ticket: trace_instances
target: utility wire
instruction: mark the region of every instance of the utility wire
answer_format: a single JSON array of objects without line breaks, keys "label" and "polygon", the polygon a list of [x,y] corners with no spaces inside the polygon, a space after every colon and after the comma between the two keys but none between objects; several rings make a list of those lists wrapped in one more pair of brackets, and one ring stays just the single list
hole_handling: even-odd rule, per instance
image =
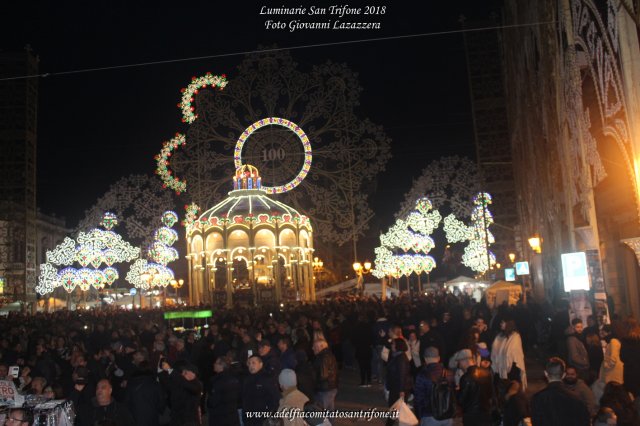
[{"label": "utility wire", "polygon": [[251,54],[269,53],[287,50],[295,50],[344,45],[415,38],[456,34],[485,31],[518,28],[554,24],[558,21],[535,22],[537,23],[505,25],[488,27],[472,28],[435,32],[403,35],[334,42],[321,43],[286,47],[281,47],[235,52],[224,53],[220,54],[176,59],[110,66],[55,72],[35,74],[0,78],[0,81],[6,81],[42,77],[59,76],[111,70],[113,70],[167,64],[174,63],[203,60]]}]

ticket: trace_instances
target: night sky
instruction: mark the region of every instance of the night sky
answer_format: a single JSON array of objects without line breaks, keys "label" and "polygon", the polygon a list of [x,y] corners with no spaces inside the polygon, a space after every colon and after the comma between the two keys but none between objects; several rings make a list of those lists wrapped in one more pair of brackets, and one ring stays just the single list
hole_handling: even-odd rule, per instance
[{"label": "night sky", "polygon": [[[11,25],[2,29],[2,50],[19,50],[29,43],[40,59],[40,73],[51,73],[256,50],[260,46],[289,47],[311,44],[460,30],[459,15],[485,19],[493,9],[487,2],[349,2],[350,5],[386,5],[387,13],[374,20],[382,23],[382,30],[312,31],[265,30],[263,22],[268,18],[259,14],[260,7],[300,6],[342,4],[323,2],[215,2],[207,1],[175,2],[171,7],[159,2],[130,2],[117,0],[82,3],[42,2],[22,5],[11,13]],[[69,226],[74,226],[88,208],[119,178],[134,173],[154,173],[154,157],[163,142],[185,128],[176,105],[180,97],[179,89],[187,85],[193,75],[226,73],[231,83],[242,55],[220,58],[52,76],[39,79],[38,169],[38,204],[42,211],[65,216]],[[378,224],[387,228],[412,182],[429,162],[443,155],[474,155],[473,134],[462,34],[448,34],[293,50],[292,55],[303,71],[329,60],[346,64],[359,74],[362,91],[359,115],[381,125],[392,140],[392,159],[379,179],[378,193],[371,199]]]}]

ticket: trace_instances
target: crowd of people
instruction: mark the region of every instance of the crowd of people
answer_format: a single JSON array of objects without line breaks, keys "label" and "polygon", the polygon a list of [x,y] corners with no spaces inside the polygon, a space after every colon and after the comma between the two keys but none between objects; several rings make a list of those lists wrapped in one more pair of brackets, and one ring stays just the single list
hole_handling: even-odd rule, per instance
[{"label": "crowd of people", "polygon": [[[391,406],[401,399],[411,406],[422,426],[449,426],[457,416],[465,426],[474,425],[640,425],[637,398],[640,389],[640,325],[632,318],[616,319],[605,325],[600,317],[590,317],[585,326],[578,318],[570,323],[567,309],[532,303],[489,309],[486,304],[444,293],[412,300],[343,299],[302,306],[220,309],[198,329],[176,330],[162,319],[162,311],[64,311],[32,315],[14,314],[0,320],[0,380],[13,380],[19,391],[45,398],[72,400],[76,415],[75,424],[82,426],[107,425],[227,425],[320,424],[314,418],[269,416],[283,410],[305,413],[334,409],[342,369],[359,368],[360,387],[379,389]],[[546,358],[547,387],[537,393],[527,392],[528,386],[527,361]],[[30,410],[14,409],[7,414],[6,424],[31,425]],[[14,366],[20,367],[17,377],[9,375]]]}]

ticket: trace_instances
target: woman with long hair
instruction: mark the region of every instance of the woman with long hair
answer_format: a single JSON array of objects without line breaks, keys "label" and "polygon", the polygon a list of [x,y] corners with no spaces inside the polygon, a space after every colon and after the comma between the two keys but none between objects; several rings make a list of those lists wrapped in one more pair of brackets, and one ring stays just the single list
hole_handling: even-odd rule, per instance
[{"label": "woman with long hair", "polygon": [[520,381],[522,385],[522,389],[526,390],[527,384],[525,363],[521,337],[516,328],[515,321],[510,319],[500,321],[500,331],[493,341],[491,352],[492,369],[502,379],[508,379],[508,375],[514,365],[520,369]]},{"label": "woman with long hair", "polygon": [[601,337],[607,344],[597,380],[592,384],[592,390],[597,401],[599,401],[604,391],[605,385],[610,382],[624,383],[624,364],[620,358],[621,343],[619,339],[619,332],[620,328],[619,323],[610,325],[604,325],[601,331]]}]

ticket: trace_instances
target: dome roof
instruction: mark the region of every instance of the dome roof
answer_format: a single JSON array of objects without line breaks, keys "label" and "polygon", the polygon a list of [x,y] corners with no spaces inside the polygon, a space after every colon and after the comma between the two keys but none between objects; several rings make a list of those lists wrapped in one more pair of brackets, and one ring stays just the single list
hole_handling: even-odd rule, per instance
[{"label": "dome roof", "polygon": [[229,193],[226,199],[201,214],[196,222],[204,226],[218,226],[238,224],[247,224],[251,222],[255,224],[279,222],[297,224],[311,228],[308,217],[301,214],[295,209],[281,202],[271,199],[261,187],[261,181],[257,169],[249,165],[244,165],[236,171],[234,178],[234,190]]}]

